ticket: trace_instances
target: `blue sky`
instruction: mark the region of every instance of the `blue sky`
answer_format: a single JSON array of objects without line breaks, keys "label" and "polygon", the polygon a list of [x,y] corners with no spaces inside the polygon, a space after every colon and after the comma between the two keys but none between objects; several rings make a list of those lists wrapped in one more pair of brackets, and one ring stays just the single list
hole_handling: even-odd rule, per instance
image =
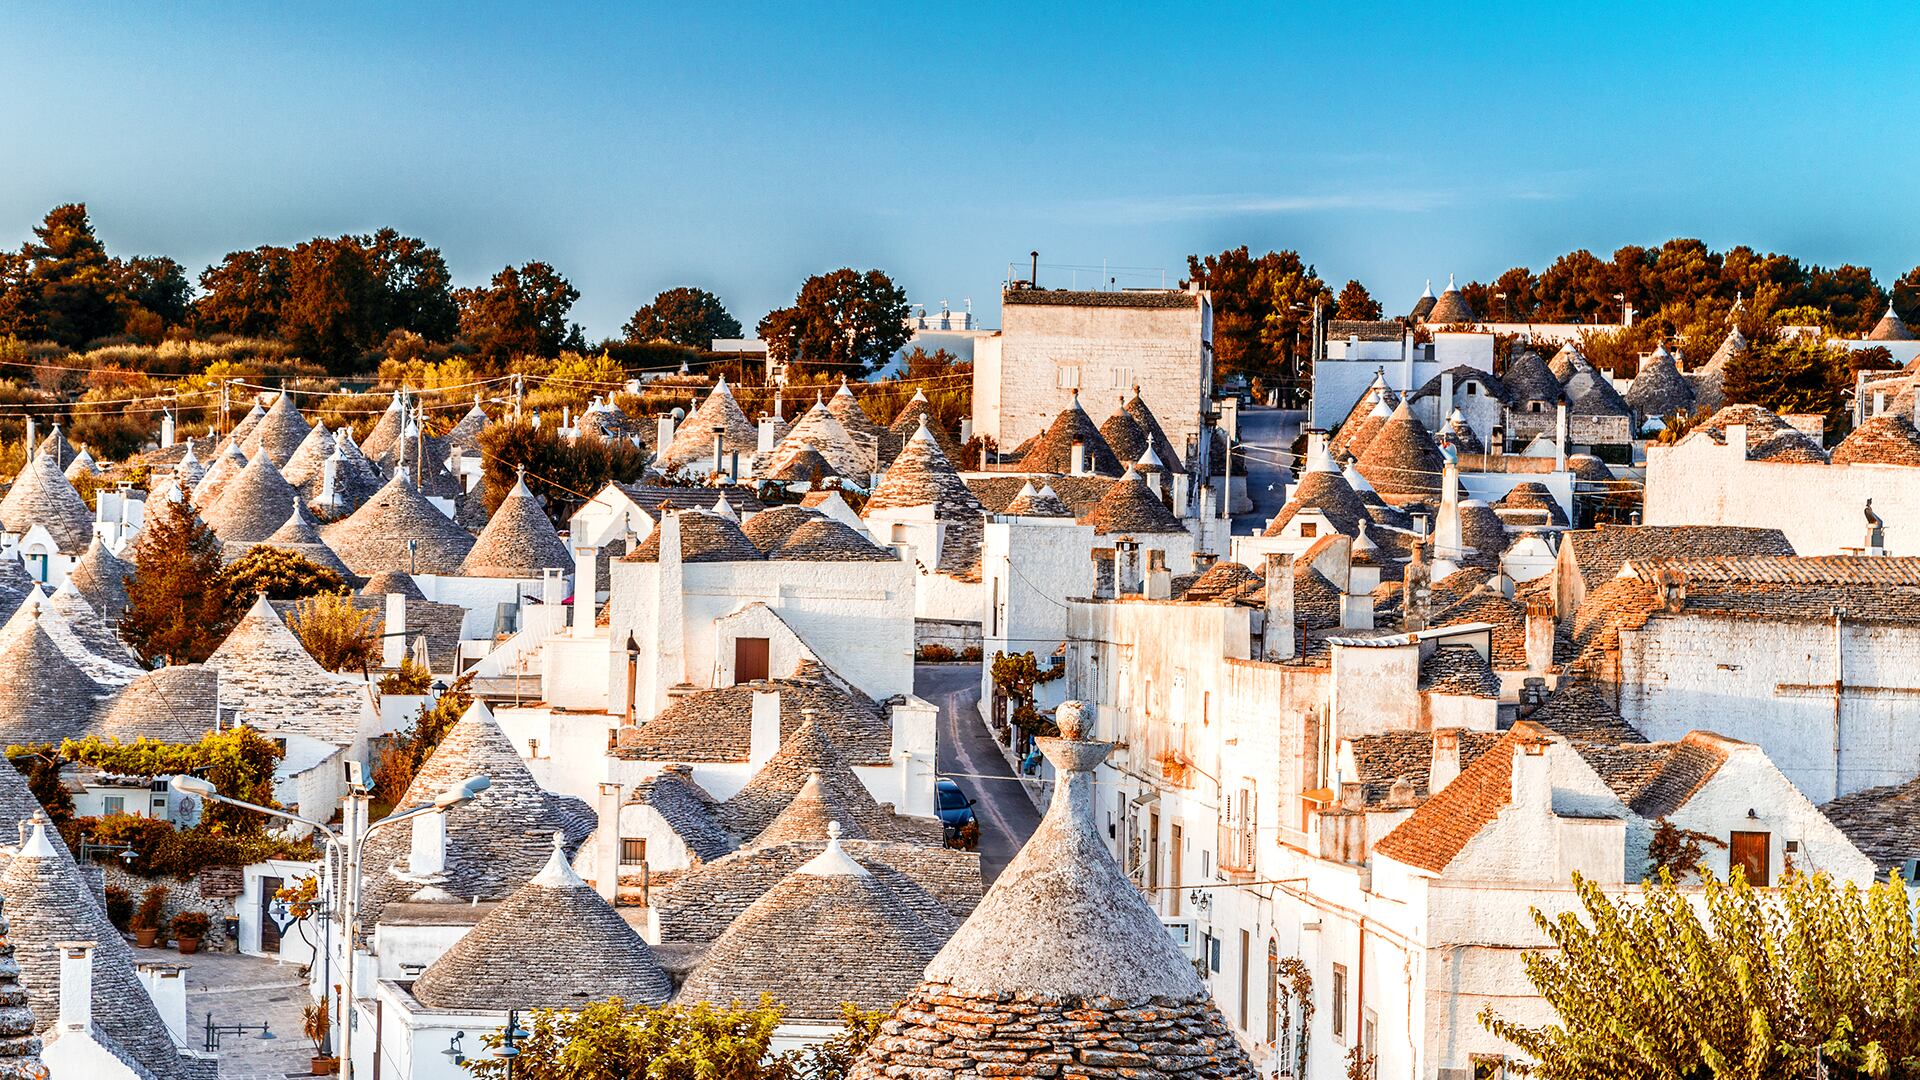
[{"label": "blue sky", "polygon": [[17,245],[52,204],[83,199],[112,251],[173,255],[196,272],[229,250],[391,225],[439,246],[462,285],[529,258],[553,262],[583,293],[574,316],[600,337],[661,288],[691,283],[717,291],[745,324],[790,298],[805,274],[847,265],[884,268],[920,303],[970,299],[991,326],[1007,265],[1042,251],[1042,284],[1092,283],[1104,259],[1127,285],[1177,279],[1188,253],[1236,245],[1297,248],[1337,286],[1352,275],[1401,311],[1429,277],[1483,278],[1581,246],[1600,251],[1682,235],[1870,266],[1884,283],[1916,264],[1920,146],[1903,132],[1914,109],[1909,10],[1817,5],[1351,5],[1051,5],[907,7],[895,5],[88,5],[0,8],[0,244]]}]

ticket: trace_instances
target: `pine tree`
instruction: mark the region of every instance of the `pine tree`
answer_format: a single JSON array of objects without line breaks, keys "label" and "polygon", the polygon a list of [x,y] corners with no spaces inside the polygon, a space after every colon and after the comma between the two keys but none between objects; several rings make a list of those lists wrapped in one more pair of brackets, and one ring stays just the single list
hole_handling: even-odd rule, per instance
[{"label": "pine tree", "polygon": [[1382,306],[1358,280],[1349,280],[1341,290],[1336,301],[1333,318],[1343,320],[1376,320],[1380,318]]},{"label": "pine tree", "polygon": [[218,647],[242,611],[223,574],[218,543],[213,534],[184,501],[162,498],[152,501],[134,551],[135,574],[126,580],[129,606],[119,626],[124,637],[145,662],[175,664],[202,662]]}]

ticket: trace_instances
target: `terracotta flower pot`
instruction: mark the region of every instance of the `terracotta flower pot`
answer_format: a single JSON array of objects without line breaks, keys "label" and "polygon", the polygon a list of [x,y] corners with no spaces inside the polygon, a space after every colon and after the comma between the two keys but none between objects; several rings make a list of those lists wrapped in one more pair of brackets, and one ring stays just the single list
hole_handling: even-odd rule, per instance
[{"label": "terracotta flower pot", "polygon": [[339,1059],[334,1057],[313,1057],[310,1062],[312,1075],[317,1076],[331,1075],[339,1070]]},{"label": "terracotta flower pot", "polygon": [[151,948],[155,946],[158,932],[155,927],[139,927],[134,930],[137,947],[143,948]]},{"label": "terracotta flower pot", "polygon": [[182,954],[192,954],[197,952],[201,942],[200,938],[181,937],[177,939],[178,951]]}]

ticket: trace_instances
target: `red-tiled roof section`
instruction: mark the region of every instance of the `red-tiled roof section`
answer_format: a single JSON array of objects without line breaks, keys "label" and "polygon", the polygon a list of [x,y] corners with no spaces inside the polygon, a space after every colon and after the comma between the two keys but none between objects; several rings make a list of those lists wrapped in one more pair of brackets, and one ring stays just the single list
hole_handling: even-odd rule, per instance
[{"label": "red-tiled roof section", "polygon": [[1779,555],[1790,556],[1796,553],[1780,529],[1715,526],[1644,526],[1601,527],[1566,533],[1563,542],[1569,545],[1588,590],[1617,575],[1622,565],[1630,559],[1655,558],[1710,558],[1726,556]]},{"label": "red-tiled roof section", "polygon": [[1437,873],[1443,872],[1464,847],[1512,801],[1512,756],[1524,746],[1543,746],[1551,741],[1542,730],[1522,721],[1442,790],[1428,798],[1415,812],[1376,844],[1374,851],[1411,866]]}]

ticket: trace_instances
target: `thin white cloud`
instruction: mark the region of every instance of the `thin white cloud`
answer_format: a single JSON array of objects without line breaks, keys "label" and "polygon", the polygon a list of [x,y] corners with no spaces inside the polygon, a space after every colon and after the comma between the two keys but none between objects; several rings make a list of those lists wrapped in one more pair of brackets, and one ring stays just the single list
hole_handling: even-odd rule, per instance
[{"label": "thin white cloud", "polygon": [[1544,182],[1533,186],[1474,192],[1428,190],[1174,195],[1107,200],[1093,204],[1092,209],[1099,214],[1148,221],[1247,216],[1298,215],[1353,211],[1418,214],[1465,202],[1500,201],[1555,201],[1569,197],[1564,184],[1554,183],[1568,178],[1558,175],[1539,178]]}]

